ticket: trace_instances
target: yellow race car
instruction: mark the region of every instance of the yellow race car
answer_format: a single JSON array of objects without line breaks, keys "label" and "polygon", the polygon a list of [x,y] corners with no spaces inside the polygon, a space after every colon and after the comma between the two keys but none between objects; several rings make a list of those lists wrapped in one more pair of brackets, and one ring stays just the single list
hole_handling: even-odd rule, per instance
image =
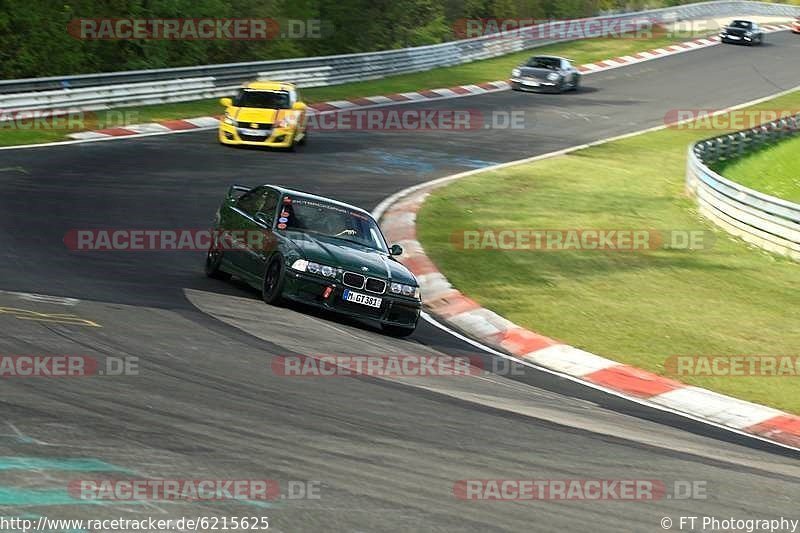
[{"label": "yellow race car", "polygon": [[262,146],[293,150],[296,144],[304,144],[307,136],[306,129],[307,122],[306,118],[307,106],[302,102],[295,86],[290,83],[271,81],[261,81],[245,84],[234,98],[223,98],[219,101],[225,109],[224,117],[220,122],[218,134],[219,140],[222,144]]}]

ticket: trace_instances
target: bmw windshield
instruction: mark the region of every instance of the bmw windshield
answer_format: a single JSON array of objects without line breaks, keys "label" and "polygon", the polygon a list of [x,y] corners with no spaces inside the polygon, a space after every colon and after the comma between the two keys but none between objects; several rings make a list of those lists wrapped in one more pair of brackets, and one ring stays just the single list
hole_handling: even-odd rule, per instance
[{"label": "bmw windshield", "polygon": [[373,219],[364,213],[342,206],[313,199],[296,196],[285,196],[282,201],[282,206],[278,222],[277,229],[285,231],[290,230],[315,234],[355,244],[383,252],[388,252],[385,241],[379,228]]}]

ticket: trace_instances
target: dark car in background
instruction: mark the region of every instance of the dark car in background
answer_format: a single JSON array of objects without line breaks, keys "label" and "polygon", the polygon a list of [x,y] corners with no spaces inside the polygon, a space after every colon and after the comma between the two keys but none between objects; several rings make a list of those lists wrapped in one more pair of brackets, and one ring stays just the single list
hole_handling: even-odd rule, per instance
[{"label": "dark car in background", "polygon": [[764,40],[764,34],[758,24],[752,21],[744,20],[734,20],[727,26],[722,29],[719,36],[723,43],[729,43],[753,45],[754,44],[763,44]]},{"label": "dark car in background", "polygon": [[562,93],[567,90],[578,90],[581,79],[581,74],[569,59],[556,56],[533,56],[525,63],[513,69],[510,81],[512,90]]},{"label": "dark car in background", "polygon": [[353,206],[326,198],[271,185],[264,185],[252,188],[233,185],[217,211],[214,227],[214,239],[206,259],[205,270],[209,277],[228,280],[233,274],[261,291],[264,302],[275,305],[287,299],[358,318],[377,321],[387,333],[398,336],[410,335],[416,327],[421,308],[419,285],[413,274],[395,258],[403,252],[399,245],[389,247],[377,223],[368,212]]}]

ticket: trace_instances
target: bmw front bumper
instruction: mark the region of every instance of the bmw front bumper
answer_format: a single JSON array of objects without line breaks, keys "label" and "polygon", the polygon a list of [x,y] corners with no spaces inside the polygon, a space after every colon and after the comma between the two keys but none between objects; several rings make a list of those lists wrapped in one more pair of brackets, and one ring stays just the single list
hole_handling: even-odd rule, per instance
[{"label": "bmw front bumper", "polygon": [[[410,328],[416,326],[421,310],[421,301],[385,293],[381,294],[365,293],[382,299],[381,306],[376,308],[343,300],[343,293],[346,288],[342,283],[332,280],[327,280],[314,276],[287,269],[283,296],[288,299],[351,317],[377,321],[382,324],[406,327]],[[328,296],[324,297],[325,290],[329,287],[333,288]]]}]

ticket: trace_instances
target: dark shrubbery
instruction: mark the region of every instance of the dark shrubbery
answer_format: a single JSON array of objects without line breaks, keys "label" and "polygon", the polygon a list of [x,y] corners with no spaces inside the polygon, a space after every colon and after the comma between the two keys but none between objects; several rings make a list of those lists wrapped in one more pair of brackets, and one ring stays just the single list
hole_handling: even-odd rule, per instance
[{"label": "dark shrubbery", "polygon": [[[459,19],[482,17],[566,18],[590,15],[609,10],[636,9],[676,1],[612,0],[60,0],[0,0],[0,78],[5,79],[233,62],[371,51],[438,43],[454,38],[453,26]],[[69,21],[80,18],[103,18],[107,17],[130,18],[258,18],[320,20],[324,31],[321,38],[281,39],[258,41],[113,40],[101,41],[78,40],[67,32]]]}]

